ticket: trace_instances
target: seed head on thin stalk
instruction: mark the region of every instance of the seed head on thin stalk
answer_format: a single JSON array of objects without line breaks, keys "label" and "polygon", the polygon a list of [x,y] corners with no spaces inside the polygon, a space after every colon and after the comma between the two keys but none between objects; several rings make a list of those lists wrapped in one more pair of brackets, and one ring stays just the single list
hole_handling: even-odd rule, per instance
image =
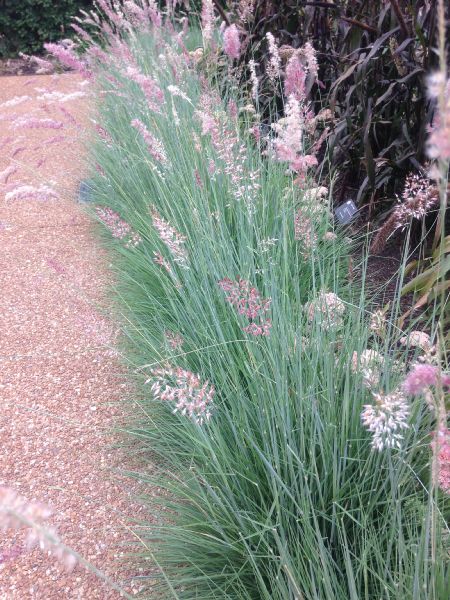
[{"label": "seed head on thin stalk", "polygon": [[259,292],[256,288],[251,286],[250,282],[240,278],[236,281],[226,278],[218,282],[222,290],[227,293],[226,300],[237,309],[238,313],[245,316],[250,324],[243,328],[243,331],[254,336],[269,336],[271,325],[271,320],[266,317],[266,313],[270,310],[271,298],[266,299],[262,298]]},{"label": "seed head on thin stalk", "polygon": [[51,515],[51,511],[45,506],[35,502],[29,502],[18,494],[14,489],[5,487],[0,487],[0,530],[6,531],[10,529],[16,530],[24,528],[28,530],[27,545],[30,550],[37,545],[42,551],[48,551],[64,565],[69,570],[73,569],[77,561],[76,557],[63,545],[55,530],[48,526],[46,522]]},{"label": "seed head on thin stalk", "polygon": [[361,417],[363,424],[372,434],[372,445],[373,449],[380,451],[386,448],[400,448],[403,437],[401,431],[408,428],[408,419],[410,412],[410,408],[405,396],[401,391],[395,391],[388,394],[378,393],[373,393],[374,404],[365,405]]},{"label": "seed head on thin stalk", "polygon": [[258,97],[259,81],[256,72],[256,64],[254,60],[250,60],[248,64],[250,75],[250,81],[252,85],[252,97],[256,102],[258,101]]},{"label": "seed head on thin stalk", "polygon": [[190,417],[193,421],[200,425],[209,420],[212,414],[211,410],[215,391],[214,387],[208,381],[202,382],[199,376],[192,372],[178,367],[176,368],[169,366],[164,368],[152,369],[150,377],[145,383],[151,383],[151,390],[155,398],[162,401],[167,401],[175,403],[173,413],[179,412],[183,415]]},{"label": "seed head on thin stalk", "polygon": [[411,173],[406,179],[401,196],[397,198],[397,204],[393,212],[383,225],[374,238],[371,245],[372,252],[379,252],[385,245],[389,237],[398,229],[403,229],[409,224],[412,219],[420,219],[426,216],[428,212],[439,204],[439,194],[437,188],[429,179],[415,173]]},{"label": "seed head on thin stalk", "polygon": [[281,71],[281,60],[278,47],[274,37],[272,33],[270,31],[265,35],[268,43],[269,57],[269,62],[266,68],[266,72],[271,82],[274,83],[276,79],[280,77]]},{"label": "seed head on thin stalk", "polygon": [[[175,262],[184,268],[188,268],[188,255],[185,246],[186,237],[182,235],[167,221],[163,219],[155,207],[152,207],[150,211],[153,224],[159,236],[170,252]],[[161,265],[165,267],[165,264]]]},{"label": "seed head on thin stalk", "polygon": [[433,434],[431,445],[434,458],[433,462],[435,466],[433,474],[433,478],[435,485],[439,486],[444,493],[450,495],[450,430],[442,423]]},{"label": "seed head on thin stalk", "polygon": [[351,367],[353,373],[359,373],[362,377],[363,385],[370,389],[374,389],[379,383],[381,374],[384,364],[384,357],[378,351],[371,349],[366,349],[361,353],[353,352]]},{"label": "seed head on thin stalk", "polygon": [[305,305],[308,321],[312,324],[316,319],[324,331],[334,330],[342,326],[343,322],[343,316],[345,312],[345,306],[341,299],[334,293],[321,290],[316,298]]},{"label": "seed head on thin stalk", "polygon": [[379,309],[374,311],[371,315],[369,326],[369,329],[376,335],[382,339],[384,339],[386,332],[387,322],[384,310]]},{"label": "seed head on thin stalk", "polygon": [[201,21],[202,33],[203,41],[206,48],[211,44],[213,33],[215,20],[214,9],[214,5],[213,0],[203,0],[202,2]]}]

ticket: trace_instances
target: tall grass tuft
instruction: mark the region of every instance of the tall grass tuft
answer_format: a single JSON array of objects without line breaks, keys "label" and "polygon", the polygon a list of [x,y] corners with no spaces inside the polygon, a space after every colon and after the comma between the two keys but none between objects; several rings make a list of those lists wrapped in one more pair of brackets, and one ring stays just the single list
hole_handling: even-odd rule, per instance
[{"label": "tall grass tuft", "polygon": [[[269,151],[263,155],[250,132],[250,112],[238,110],[248,102],[230,85],[225,102],[197,63],[192,39],[156,28],[147,33],[129,27],[125,36],[111,40],[109,59],[97,68],[99,134],[91,150],[96,217],[118,274],[115,296],[126,336],[125,349],[137,385],[136,420],[128,429],[156,466],[150,475],[137,475],[148,483],[148,522],[136,523],[137,554],[158,568],[148,570],[148,595],[190,599],[315,600],[445,600],[448,546],[443,493],[430,494],[430,430],[434,418],[422,395],[407,403],[400,388],[410,358],[424,352],[420,346],[404,348],[399,339],[405,335],[388,320],[377,329],[365,286],[365,262],[353,266],[354,277],[348,277],[351,247],[344,231],[334,230],[330,211],[332,192],[318,192],[309,173],[299,183]],[[362,410],[379,409],[396,394],[408,405],[395,422],[386,422],[379,452],[361,420]]]}]

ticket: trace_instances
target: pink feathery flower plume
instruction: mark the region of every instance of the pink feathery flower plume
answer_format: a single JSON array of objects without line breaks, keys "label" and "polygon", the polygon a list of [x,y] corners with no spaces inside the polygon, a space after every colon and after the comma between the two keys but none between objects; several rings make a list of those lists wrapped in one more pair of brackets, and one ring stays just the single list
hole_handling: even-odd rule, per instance
[{"label": "pink feathery flower plume", "polygon": [[439,194],[436,186],[428,179],[416,173],[412,173],[406,178],[403,191],[400,197],[397,197],[397,203],[392,213],[377,233],[372,241],[371,250],[376,253],[383,248],[391,235],[398,229],[403,229],[409,224],[412,219],[422,219],[434,207],[439,203]]},{"label": "pink feathery flower plume", "polygon": [[318,63],[315,49],[308,41],[299,51],[299,53],[302,58],[307,72],[313,79],[317,79],[318,73]]},{"label": "pink feathery flower plume", "polygon": [[272,126],[277,133],[277,137],[273,144],[277,160],[281,162],[288,162],[291,170],[298,174],[299,180],[303,179],[308,168],[317,165],[317,158],[313,155],[304,153],[304,134],[309,113],[305,109],[295,97],[291,95],[287,102],[285,110],[285,116]]},{"label": "pink feathery flower plume", "polygon": [[97,60],[105,65],[109,64],[111,60],[111,56],[108,54],[97,45],[93,44],[88,47],[87,52],[92,58]]},{"label": "pink feathery flower plume", "polygon": [[114,211],[108,207],[97,207],[96,212],[99,218],[110,232],[114,238],[125,241],[125,247],[130,248],[138,245],[142,241],[140,235],[132,230],[131,226],[125,221]]},{"label": "pink feathery flower plume", "polygon": [[431,129],[431,133],[428,142],[428,154],[430,158],[446,161],[450,161],[450,78],[446,82],[442,73],[437,73],[429,79],[428,86],[430,97],[438,99],[442,94],[443,100],[441,109],[438,113],[434,124]]},{"label": "pink feathery flower plume", "polygon": [[129,27],[129,23],[125,20],[123,15],[120,10],[118,4],[114,3],[114,8],[112,8],[106,0],[95,0],[103,12],[114,25],[119,29],[125,29]]},{"label": "pink feathery flower plume", "polygon": [[209,381],[202,382],[198,375],[190,371],[179,368],[168,367],[164,368],[152,369],[150,378],[144,383],[151,383],[151,391],[156,399],[175,403],[175,407],[172,412],[174,413],[178,412],[189,417],[196,423],[201,425],[211,418],[211,408],[215,392],[214,386],[210,385]]},{"label": "pink feathery flower plume", "polygon": [[[31,502],[21,496],[12,488],[0,486],[0,531],[26,529],[27,533],[26,545],[30,549],[38,547],[47,554],[51,554],[65,566],[69,572],[77,565],[77,558],[61,541],[56,531],[49,525],[48,518],[52,515],[52,511],[44,505],[37,502]],[[0,554],[0,561],[3,555]]]},{"label": "pink feathery flower plume", "polygon": [[237,11],[241,21],[244,23],[251,19],[254,11],[255,0],[239,0],[239,5],[238,3]]},{"label": "pink feathery flower plume", "polygon": [[287,63],[285,75],[284,90],[286,97],[293,96],[297,101],[302,102],[306,100],[306,81],[307,73],[299,57],[298,53],[294,53]]},{"label": "pink feathery flower plume", "polygon": [[155,0],[148,0],[148,4],[141,6],[132,0],[125,0],[123,3],[123,8],[126,17],[133,27],[141,31],[148,29],[149,21],[157,28],[161,27],[161,16],[157,7]]},{"label": "pink feathery flower plume", "polygon": [[156,209],[153,206],[150,211],[152,222],[160,238],[167,247],[172,255],[175,262],[184,268],[188,268],[188,255],[184,244],[185,244],[186,237],[182,235],[169,223],[163,219]]},{"label": "pink feathery flower plume", "polygon": [[5,201],[24,200],[33,200],[44,201],[54,199],[58,197],[55,191],[49,187],[44,185],[39,186],[23,185],[24,186],[19,186],[14,189],[6,194],[5,195]]},{"label": "pink feathery flower plume", "polygon": [[31,99],[31,97],[27,95],[22,95],[24,96],[15,96],[15,97],[0,104],[0,109],[8,108],[16,106],[25,102],[26,101]]},{"label": "pink feathery flower plume", "polygon": [[246,147],[240,140],[235,129],[231,128],[226,113],[221,107],[221,101],[215,93],[204,93],[200,100],[200,109],[195,113],[202,126],[202,135],[210,135],[212,144],[217,152],[218,156],[224,163],[224,172],[230,179],[232,191],[237,200],[244,198],[250,206],[253,200],[253,194],[259,187],[258,179],[259,171],[249,171],[246,164]]},{"label": "pink feathery flower plume", "polygon": [[310,256],[311,252],[317,245],[317,236],[314,229],[313,220],[305,214],[305,210],[299,209],[295,212],[294,223],[294,239],[302,243],[301,255],[306,259]]},{"label": "pink feathery flower plume", "polygon": [[271,320],[266,318],[266,313],[270,310],[271,298],[263,299],[258,290],[250,285],[249,281],[240,278],[236,281],[226,278],[218,282],[223,291],[227,293],[226,300],[237,309],[238,313],[245,316],[250,322],[247,326],[243,328],[243,331],[254,336],[268,336],[272,325]]},{"label": "pink feathery flower plume", "polygon": [[438,385],[439,377],[444,388],[450,388],[450,374],[440,372],[440,367],[426,363],[416,363],[412,368],[406,377],[403,383],[403,389],[406,394],[413,396],[418,395],[426,391],[429,387]]},{"label": "pink feathery flower plume", "polygon": [[81,27],[76,23],[71,23],[71,27],[78,35],[81,39],[89,44],[94,44],[94,41],[90,35]]},{"label": "pink feathery flower plume", "polygon": [[152,77],[144,75],[138,71],[138,69],[134,67],[128,67],[126,73],[129,78],[140,86],[146,98],[149,108],[155,112],[160,113],[161,111],[161,106],[164,102],[164,94]]},{"label": "pink feathery flower plume", "polygon": [[444,493],[450,494],[450,430],[443,425],[441,425],[436,436],[431,443],[431,447],[434,455],[435,455],[437,464],[437,472],[433,474],[436,482]]},{"label": "pink feathery flower plume", "polygon": [[269,56],[269,61],[266,70],[269,79],[273,82],[280,76],[281,70],[281,59],[279,53],[279,49],[277,45],[276,41],[272,33],[268,32],[266,36],[268,42]]},{"label": "pink feathery flower plume", "polygon": [[30,64],[34,64],[38,67],[35,72],[38,74],[49,74],[54,72],[54,66],[51,62],[34,55],[31,56],[20,52],[19,56],[24,59]]},{"label": "pink feathery flower plume", "polygon": [[131,125],[140,133],[147,147],[148,152],[154,159],[158,161],[162,164],[167,166],[169,163],[165,149],[163,143],[154,136],[139,119],[135,119],[131,121]]},{"label": "pink feathery flower plume", "polygon": [[202,34],[205,46],[209,45],[212,39],[214,24],[215,17],[214,16],[214,5],[213,0],[202,0],[202,5],[201,18]]},{"label": "pink feathery flower plume", "polygon": [[154,262],[165,269],[169,274],[173,276],[174,274],[171,266],[169,262],[164,258],[162,254],[158,252],[154,252]]},{"label": "pink feathery flower plume", "polygon": [[92,72],[87,67],[86,63],[78,57],[72,49],[66,47],[60,43],[56,44],[52,43],[45,43],[44,48],[57,59],[61,64],[78,72],[88,79],[92,77]]},{"label": "pink feathery flower plume", "polygon": [[240,40],[239,31],[236,25],[233,24],[225,29],[223,35],[223,49],[230,59],[238,59],[240,55],[241,48],[241,44]]},{"label": "pink feathery flower plume", "polygon": [[162,19],[161,14],[159,10],[158,5],[156,0],[148,0],[148,6],[144,8],[150,19],[152,23],[155,28],[160,28],[162,24]]},{"label": "pink feathery flower plume", "polygon": [[35,129],[39,128],[54,129],[60,129],[64,127],[64,123],[50,118],[21,117],[20,117],[13,122],[13,126],[16,128]]}]

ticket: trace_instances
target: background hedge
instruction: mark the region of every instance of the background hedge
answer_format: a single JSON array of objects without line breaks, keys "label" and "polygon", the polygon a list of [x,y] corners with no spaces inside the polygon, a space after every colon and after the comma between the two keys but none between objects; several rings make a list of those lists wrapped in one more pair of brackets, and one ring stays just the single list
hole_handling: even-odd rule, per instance
[{"label": "background hedge", "polygon": [[0,0],[0,58],[17,56],[18,52],[33,53],[39,53],[45,41],[54,41],[73,35],[70,26],[71,18],[81,9],[88,9],[92,7],[92,0],[40,0]]}]

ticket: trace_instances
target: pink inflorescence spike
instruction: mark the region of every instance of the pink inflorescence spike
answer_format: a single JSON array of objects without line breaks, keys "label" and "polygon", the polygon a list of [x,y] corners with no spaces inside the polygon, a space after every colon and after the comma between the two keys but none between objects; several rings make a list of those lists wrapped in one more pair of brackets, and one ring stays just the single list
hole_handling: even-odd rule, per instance
[{"label": "pink inflorescence spike", "polygon": [[131,226],[125,221],[114,211],[108,207],[97,207],[96,212],[99,218],[111,233],[114,238],[125,241],[125,247],[130,248],[138,245],[142,241],[140,235],[132,230]]},{"label": "pink inflorescence spike", "polygon": [[[164,220],[156,209],[153,206],[150,211],[153,224],[160,238],[169,250],[175,262],[184,268],[188,268],[188,255],[184,244],[186,239],[185,236],[181,235],[170,223]],[[156,262],[167,268],[164,260],[162,261],[158,259]]]},{"label": "pink inflorescence spike", "polygon": [[151,388],[153,394],[156,399],[175,403],[174,413],[179,412],[183,415],[189,416],[192,420],[200,425],[209,420],[211,416],[211,407],[215,393],[214,387],[207,380],[203,383],[198,375],[192,372],[178,367],[176,368],[169,366],[164,368],[152,369],[150,378],[145,383],[152,383]]},{"label": "pink inflorescence spike", "polygon": [[230,59],[238,59],[240,55],[241,50],[241,46],[239,32],[238,27],[234,24],[225,29],[223,35],[223,49]]},{"label": "pink inflorescence spike", "polygon": [[139,132],[145,143],[147,147],[148,152],[152,157],[163,165],[167,166],[169,163],[165,149],[163,143],[153,135],[139,119],[133,119],[131,122],[132,127],[134,127]]},{"label": "pink inflorescence spike", "polygon": [[431,446],[436,459],[437,467],[437,471],[433,474],[436,482],[444,493],[450,494],[450,430],[443,425],[438,430],[437,434],[431,443]]},{"label": "pink inflorescence spike", "polygon": [[11,191],[5,194],[5,201],[26,200],[35,200],[42,201],[54,199],[58,197],[56,192],[51,188],[45,185],[37,186],[23,185],[15,188]]},{"label": "pink inflorescence spike", "polygon": [[227,293],[226,300],[237,309],[238,313],[245,316],[250,322],[247,326],[243,328],[243,331],[254,336],[268,336],[272,325],[271,320],[265,317],[270,308],[271,298],[263,299],[258,290],[250,285],[249,281],[240,278],[236,281],[226,278],[218,282],[223,291]]}]

